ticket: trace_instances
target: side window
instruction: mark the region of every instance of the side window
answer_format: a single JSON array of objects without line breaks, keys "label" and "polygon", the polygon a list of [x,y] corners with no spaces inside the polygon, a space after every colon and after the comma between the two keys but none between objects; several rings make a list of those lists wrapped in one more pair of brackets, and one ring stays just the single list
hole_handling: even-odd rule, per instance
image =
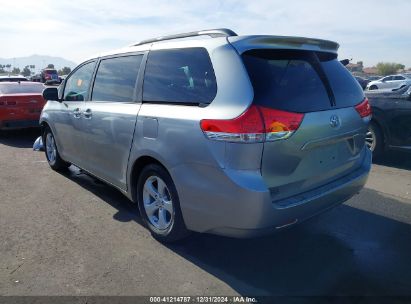
[{"label": "side window", "polygon": [[203,48],[187,48],[183,49],[155,50],[149,53],[145,74],[143,93],[143,100],[149,102],[162,102],[190,104],[211,103],[217,92],[217,86],[214,71],[207,51]]},{"label": "side window", "polygon": [[65,81],[66,83],[64,91],[63,99],[67,101],[83,101],[87,99],[89,91],[89,87],[90,83],[93,73],[96,61],[94,61],[85,64],[79,68]]},{"label": "side window", "polygon": [[383,81],[390,81],[394,79],[392,79],[393,77],[392,76],[388,76],[388,77],[383,78]]},{"label": "side window", "polygon": [[402,76],[394,76],[394,80],[403,80],[406,79]]},{"label": "side window", "polygon": [[143,55],[133,55],[131,56],[126,56],[104,59],[100,63],[97,72],[93,88],[91,101],[105,101],[126,102],[133,101],[134,91],[140,66],[142,61]]}]

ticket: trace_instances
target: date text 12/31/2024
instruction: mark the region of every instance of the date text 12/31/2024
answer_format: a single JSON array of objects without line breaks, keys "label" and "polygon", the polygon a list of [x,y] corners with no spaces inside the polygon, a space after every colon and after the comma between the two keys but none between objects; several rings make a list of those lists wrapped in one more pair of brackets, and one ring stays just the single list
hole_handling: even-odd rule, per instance
[{"label": "date text 12/31/2024", "polygon": [[189,296],[161,296],[157,297],[150,297],[150,303],[258,303],[257,299],[252,297],[234,296],[230,297],[224,296],[197,296],[193,297]]}]

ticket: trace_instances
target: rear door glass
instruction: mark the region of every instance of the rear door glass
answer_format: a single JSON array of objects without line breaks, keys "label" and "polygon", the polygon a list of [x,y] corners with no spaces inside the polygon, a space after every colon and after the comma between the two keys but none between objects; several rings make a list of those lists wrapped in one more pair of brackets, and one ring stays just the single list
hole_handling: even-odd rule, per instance
[{"label": "rear door glass", "polygon": [[203,48],[186,48],[181,49],[153,50],[149,54],[145,72],[143,95],[143,101],[148,102],[154,102],[184,104],[208,104],[216,97],[217,87],[214,71],[207,50]]},{"label": "rear door glass", "polygon": [[104,59],[100,63],[97,72],[92,93],[91,101],[129,102],[133,101],[135,88],[140,66],[142,61],[143,55],[133,55],[131,56],[126,56]]}]

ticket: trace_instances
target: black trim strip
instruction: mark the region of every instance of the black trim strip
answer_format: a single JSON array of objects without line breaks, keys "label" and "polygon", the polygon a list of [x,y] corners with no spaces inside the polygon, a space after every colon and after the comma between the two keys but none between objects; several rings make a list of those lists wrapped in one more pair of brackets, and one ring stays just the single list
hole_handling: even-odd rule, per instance
[{"label": "black trim strip", "polygon": [[315,70],[319,76],[325,88],[330,101],[332,107],[336,107],[336,99],[334,93],[332,89],[329,81],[322,67],[319,59],[317,54],[314,52],[309,52],[310,62]]}]

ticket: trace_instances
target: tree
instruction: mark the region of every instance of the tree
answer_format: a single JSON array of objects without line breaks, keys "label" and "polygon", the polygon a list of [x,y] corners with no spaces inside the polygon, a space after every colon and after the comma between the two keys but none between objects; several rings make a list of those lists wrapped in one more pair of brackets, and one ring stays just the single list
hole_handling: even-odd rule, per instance
[{"label": "tree", "polygon": [[383,62],[379,62],[376,67],[378,71],[378,73],[384,76],[387,75],[391,74],[395,74],[398,70],[403,69],[406,67],[402,64],[396,63]]},{"label": "tree", "polygon": [[16,67],[14,67],[11,73],[14,74],[20,74],[20,69]]},{"label": "tree", "polygon": [[30,66],[25,66],[22,72],[22,75],[27,77],[31,75],[31,71],[29,67]]},{"label": "tree", "polygon": [[61,75],[66,75],[70,73],[71,72],[71,68],[69,67],[63,67],[62,69],[58,71],[58,74]]},{"label": "tree", "polygon": [[48,63],[47,68],[54,69],[54,64],[49,64]]}]

